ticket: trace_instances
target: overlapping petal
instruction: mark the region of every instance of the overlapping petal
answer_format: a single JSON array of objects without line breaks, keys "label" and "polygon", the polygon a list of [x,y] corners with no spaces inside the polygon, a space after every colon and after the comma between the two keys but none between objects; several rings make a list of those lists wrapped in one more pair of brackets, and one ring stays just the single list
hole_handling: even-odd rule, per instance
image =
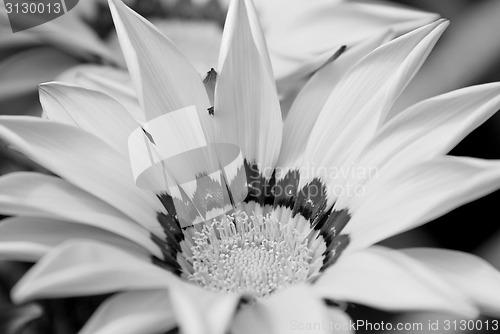
[{"label": "overlapping petal", "polygon": [[[174,45],[154,26],[129,8],[120,0],[109,0],[110,6],[116,28],[124,56],[140,102],[144,109],[146,119],[150,120],[169,112],[189,106],[195,105],[202,120],[207,120],[208,116],[206,110],[210,105],[200,75]],[[209,133],[206,127],[205,132]]]},{"label": "overlapping petal", "polygon": [[300,162],[300,158],[304,152],[312,130],[321,111],[332,91],[344,75],[356,62],[382,44],[391,34],[384,33],[351,48],[348,48],[340,54],[338,58],[328,63],[316,72],[304,86],[294,100],[286,117],[283,127],[283,140],[279,159],[277,165],[281,168],[296,167]]},{"label": "overlapping petal", "polygon": [[327,0],[313,1],[305,3],[299,0],[285,0],[273,1],[259,0],[256,4],[270,50],[271,57],[280,92],[285,95],[291,84],[313,72],[327,60],[341,45],[345,45],[349,48],[372,36],[393,31],[397,36],[410,31],[437,19],[438,15],[401,7],[397,7],[393,4],[373,3],[357,1],[340,1]]},{"label": "overlapping petal", "polygon": [[87,132],[69,125],[52,122],[31,117],[2,117],[0,121],[0,136],[30,158],[82,189],[110,204],[153,232],[161,236],[163,232],[156,218],[157,213],[164,211],[159,200],[152,193],[148,193],[137,188],[134,183],[129,163],[126,158],[119,154],[103,141]]},{"label": "overlapping petal", "polygon": [[47,118],[63,123],[76,126],[91,133],[100,138],[111,146],[126,158],[128,158],[128,138],[131,132],[137,129],[140,125],[128,112],[124,107],[115,100],[104,93],[72,85],[54,82],[40,85],[40,100],[45,112]]},{"label": "overlapping petal", "polygon": [[248,334],[252,333],[273,334],[284,334],[296,331],[305,331],[314,330],[314,332],[324,334],[333,332],[338,333],[351,333],[349,325],[350,318],[343,312],[337,309],[329,309],[323,301],[319,298],[305,285],[298,285],[279,291],[269,298],[251,306],[243,306],[240,312],[236,315],[232,330],[233,334]]},{"label": "overlapping petal", "polygon": [[426,161],[414,166],[391,173],[381,173],[380,177],[372,179],[366,186],[364,196],[354,196],[350,204],[352,217],[345,229],[345,233],[349,233],[351,237],[350,249],[356,249],[368,246],[389,237],[423,224],[446,213],[459,206],[483,196],[499,188],[500,184],[500,161],[460,157],[445,156]]},{"label": "overlapping petal", "polygon": [[431,310],[458,313],[465,317],[477,317],[478,311],[474,305],[469,303],[465,295],[423,264],[400,252],[380,247],[371,247],[341,257],[336,264],[328,269],[311,288],[322,297],[341,301],[345,300],[388,310]]},{"label": "overlapping petal", "polygon": [[[365,57],[344,76],[333,91],[318,117],[305,150],[304,161],[317,167],[337,166],[345,169],[351,164],[353,159],[368,142],[384,120],[386,115],[401,92],[422,64],[439,37],[447,25],[447,21],[439,20],[383,45]],[[319,173],[309,173],[313,177],[320,177],[331,187],[340,181],[335,178],[331,178],[326,175],[320,175],[328,168],[318,168]],[[332,205],[336,198],[334,192],[329,188],[328,204]],[[310,177],[301,179],[302,186],[310,181]]]},{"label": "overlapping petal", "polygon": [[145,122],[146,118],[143,108],[141,107],[136,93],[133,86],[132,80],[128,72],[124,70],[106,66],[90,65],[78,65],[64,72],[55,79],[58,81],[68,83],[100,92],[105,94],[117,101],[127,109],[134,119],[141,123]]},{"label": "overlapping petal", "polygon": [[183,333],[190,334],[223,334],[227,332],[233,317],[236,312],[241,296],[237,294],[223,294],[211,291],[198,286],[180,281],[176,281],[171,288],[170,293],[173,308],[178,320],[179,326]]},{"label": "overlapping petal", "polygon": [[138,290],[167,289],[173,280],[177,280],[177,277],[163,269],[150,263],[148,257],[140,253],[126,252],[115,247],[88,240],[73,240],[62,244],[52,250],[35,265],[16,285],[12,291],[12,300],[18,303],[39,298],[46,298],[78,296],[107,293],[126,290]]},{"label": "overlapping petal", "polygon": [[153,254],[160,256],[161,252],[151,239],[148,231],[119,211],[99,199],[59,178],[38,173],[24,172],[7,174],[0,179],[0,207],[2,214],[17,215],[35,218],[41,218],[40,228],[45,228],[43,222],[50,220],[64,220],[69,229],[73,228],[77,230],[87,227],[78,227],[82,224],[87,226],[105,230],[130,240],[142,246]]},{"label": "overlapping petal", "polygon": [[166,290],[134,291],[120,293],[115,295],[104,302],[78,334],[112,334],[116,333],[127,334],[133,334],[138,333],[149,334],[164,333],[176,327],[176,321],[172,306]]},{"label": "overlapping petal", "polygon": [[[369,177],[377,177],[383,173],[393,173],[424,161],[447,153],[467,135],[493,115],[500,107],[500,83],[491,83],[462,89],[435,97],[421,102],[409,108],[391,120],[380,129],[373,139],[363,150],[352,166],[352,170],[371,170],[375,173],[362,175],[358,173],[350,173],[345,187],[355,187],[369,181]],[[341,195],[336,204],[337,211],[347,207],[351,197]]]},{"label": "overlapping petal", "polygon": [[443,249],[417,248],[401,250],[404,254],[421,263],[436,273],[441,278],[449,284],[466,295],[469,300],[479,308],[482,314],[496,316],[500,313],[500,272],[484,260],[471,254]]},{"label": "overlapping petal", "polygon": [[482,124],[500,109],[500,83],[491,83],[462,89],[438,96],[421,102],[409,108],[394,118],[383,127],[368,146],[364,149],[365,153],[359,160],[359,164],[365,166],[376,166],[380,169],[391,161],[394,163],[394,168],[400,168],[447,153],[464,138],[475,129]]},{"label": "overlapping petal", "polygon": [[219,72],[215,89],[215,100],[214,135],[217,142],[228,142],[238,145],[249,163],[256,162],[266,178],[270,177],[278,157],[282,135],[282,119],[272,71],[266,45],[251,1],[245,0],[232,2],[229,10],[223,37],[219,59]]},{"label": "overlapping petal", "polygon": [[492,80],[498,81],[495,68],[500,50],[500,40],[493,38],[484,38],[498,29],[498,17],[500,13],[500,5],[498,1],[489,0],[479,3],[473,3],[463,7],[463,13],[451,11],[448,15],[452,17],[453,28],[448,31],[445,39],[441,42],[439,47],[433,53],[432,57],[413,80],[388,116],[389,118],[405,108],[424,99],[449,91],[481,82],[486,82]]},{"label": "overlapping petal", "polygon": [[[65,221],[47,218],[37,217],[13,217],[4,219],[0,225],[0,258],[11,261],[21,261],[36,262],[52,249],[63,243],[72,239],[86,239],[103,243],[117,247],[133,253],[139,253],[150,254],[145,250],[139,244],[108,231],[94,227],[81,224],[72,224]],[[161,256],[161,253],[156,255]]]}]

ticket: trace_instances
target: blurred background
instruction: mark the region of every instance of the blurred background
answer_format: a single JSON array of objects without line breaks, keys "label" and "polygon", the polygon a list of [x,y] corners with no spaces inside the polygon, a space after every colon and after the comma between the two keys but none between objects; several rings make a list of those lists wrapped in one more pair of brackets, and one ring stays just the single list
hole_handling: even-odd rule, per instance
[{"label": "blurred background", "polygon": [[[118,46],[106,0],[83,0],[71,13],[48,24],[25,33],[13,34],[2,9],[0,20],[0,115],[41,115],[41,108],[38,101],[37,84],[53,80],[63,71],[78,64],[104,64],[120,68],[124,65]],[[419,73],[398,101],[395,109],[400,110],[420,100],[461,87],[500,80],[500,0],[400,0],[392,2],[436,13],[450,20],[451,24]],[[442,247],[474,253],[484,258],[500,270],[500,240],[499,217],[500,191],[460,208],[422,227],[387,240],[383,244],[396,248],[422,246]],[[201,73],[215,66],[228,1],[217,0],[128,0],[128,4],[142,15],[153,21],[187,54]],[[13,307],[9,300],[9,289],[28,268],[29,264],[0,261],[0,325],[0,333],[74,333],[106,296],[45,301],[39,303],[43,308],[43,316],[39,307],[32,305]],[[449,154],[490,159],[500,159],[500,112],[476,130]],[[396,314],[382,312],[357,305],[348,305],[348,311],[354,319],[367,319],[373,321],[426,321],[430,319],[451,318],[447,315],[414,313]],[[11,149],[0,141],[0,175],[18,170],[43,170]]]}]

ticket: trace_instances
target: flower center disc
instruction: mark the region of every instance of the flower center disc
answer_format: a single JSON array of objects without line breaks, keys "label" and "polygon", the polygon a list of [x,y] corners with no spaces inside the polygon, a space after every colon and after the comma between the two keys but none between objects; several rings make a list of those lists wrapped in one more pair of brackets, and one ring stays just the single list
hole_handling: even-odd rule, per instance
[{"label": "flower center disc", "polygon": [[248,216],[244,211],[225,216],[220,220],[205,224],[200,232],[195,232],[192,262],[194,272],[188,278],[211,290],[218,291],[244,293],[257,297],[265,297],[276,290],[291,284],[302,282],[307,279],[310,269],[311,254],[306,242],[297,231],[267,216]]}]

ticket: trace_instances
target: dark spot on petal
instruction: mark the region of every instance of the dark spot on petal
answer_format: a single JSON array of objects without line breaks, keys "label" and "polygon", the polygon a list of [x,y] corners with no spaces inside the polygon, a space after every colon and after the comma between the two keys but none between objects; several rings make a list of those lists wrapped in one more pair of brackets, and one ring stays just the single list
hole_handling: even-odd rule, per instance
[{"label": "dark spot on petal", "polygon": [[196,206],[199,211],[204,214],[211,211],[211,210],[223,208],[227,204],[231,203],[230,197],[224,182],[224,184],[221,184],[213,179],[207,176],[207,174],[201,174],[197,176],[196,181],[197,181],[195,194],[194,192],[193,197],[193,202],[196,203]]},{"label": "dark spot on petal", "polygon": [[153,256],[152,259],[152,263],[178,276],[180,276],[182,272],[182,271],[179,265],[176,260],[170,257],[166,257],[165,259],[157,259],[159,258]]},{"label": "dark spot on petal", "polygon": [[160,259],[153,257],[153,263],[176,274],[180,274],[181,269],[177,262],[177,253],[181,251],[180,242],[185,239],[176,216],[176,212],[172,197],[165,193],[157,195],[163,205],[166,209],[168,213],[157,213],[157,220],[161,225],[166,236],[165,241],[152,233],[151,238],[158,246],[162,252],[164,258]]},{"label": "dark spot on petal", "polygon": [[350,213],[346,209],[340,210],[333,210],[331,209],[322,215],[313,226],[314,230],[319,231],[319,235],[323,237],[326,245],[326,249],[323,254],[325,256],[321,270],[322,271],[335,262],[350,242],[349,236],[345,234],[340,234],[349,221],[351,217]]},{"label": "dark spot on petal", "polygon": [[327,196],[326,191],[326,187],[320,179],[316,178],[302,188],[298,193],[296,201],[293,208],[293,216],[299,213],[304,217],[312,222],[316,220],[324,211],[326,206],[326,202]]},{"label": "dark spot on petal", "polygon": [[157,213],[157,219],[163,228],[166,234],[172,234],[177,241],[181,241],[183,238],[183,234],[178,220],[176,217],[177,215],[174,203],[171,196],[165,193],[159,194],[157,196],[167,211],[167,214],[161,213]]},{"label": "dark spot on petal", "polygon": [[333,238],[340,234],[340,233],[349,221],[351,217],[347,210],[345,209],[338,211],[336,210],[330,213],[324,221],[325,222],[319,222],[314,228],[321,231],[320,232],[324,237],[328,237]]},{"label": "dark spot on petal", "polygon": [[350,243],[350,237],[347,235],[340,235],[332,239],[331,243],[327,243],[327,250],[324,255],[325,255],[325,259],[323,261],[323,265],[319,271],[323,271],[336,262],[342,253]]},{"label": "dark spot on petal", "polygon": [[283,178],[277,181],[273,189],[273,194],[275,198],[274,207],[282,206],[291,209],[293,208],[295,203],[295,199],[300,178],[300,174],[298,170],[289,170]]},{"label": "dark spot on petal", "polygon": [[246,203],[254,201],[262,205],[272,205],[274,202],[273,188],[275,180],[274,175],[270,179],[266,179],[261,173],[256,163],[249,163],[246,159],[244,162],[245,166],[245,170],[247,178],[248,188],[248,194],[245,200]]}]

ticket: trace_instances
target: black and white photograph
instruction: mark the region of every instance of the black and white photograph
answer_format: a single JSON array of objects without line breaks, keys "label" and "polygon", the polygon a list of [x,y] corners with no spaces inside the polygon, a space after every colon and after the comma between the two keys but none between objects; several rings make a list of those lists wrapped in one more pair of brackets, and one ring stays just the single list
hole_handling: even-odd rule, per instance
[{"label": "black and white photograph", "polygon": [[500,334],[500,0],[0,0],[0,334]]}]

